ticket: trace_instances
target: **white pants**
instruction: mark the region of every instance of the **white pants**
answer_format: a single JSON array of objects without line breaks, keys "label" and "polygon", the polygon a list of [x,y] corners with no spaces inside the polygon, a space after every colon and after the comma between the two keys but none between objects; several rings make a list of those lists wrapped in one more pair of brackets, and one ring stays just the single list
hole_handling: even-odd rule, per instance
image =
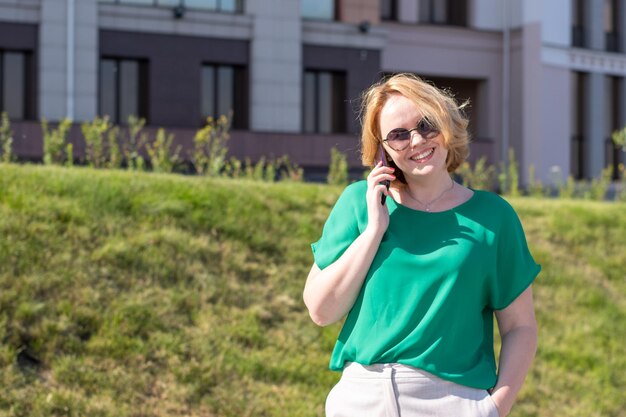
[{"label": "white pants", "polygon": [[326,417],[480,417],[499,417],[497,408],[487,391],[460,385],[440,378],[416,368],[395,363],[365,366],[357,363],[349,363],[344,369],[341,379],[330,392],[326,400]]}]

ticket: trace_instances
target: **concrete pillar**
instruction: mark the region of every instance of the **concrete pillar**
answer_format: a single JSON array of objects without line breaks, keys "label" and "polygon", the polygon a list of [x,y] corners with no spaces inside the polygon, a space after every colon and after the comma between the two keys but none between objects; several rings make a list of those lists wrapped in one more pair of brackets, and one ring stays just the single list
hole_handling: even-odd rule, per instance
[{"label": "concrete pillar", "polygon": [[40,89],[39,104],[39,117],[51,120],[59,120],[67,116],[67,80],[66,61],[67,57],[66,36],[67,0],[46,0],[41,3],[41,21],[39,35],[40,56],[39,71],[39,85]]},{"label": "concrete pillar", "polygon": [[91,120],[96,116],[98,104],[99,45],[98,40],[98,0],[75,0],[75,17],[74,92],[74,120],[78,121]]},{"label": "concrete pillar", "polygon": [[[541,26],[539,22],[525,24],[522,29],[522,111],[521,115],[522,121],[522,142],[517,145],[511,143],[515,149],[519,167],[520,180],[523,185],[527,184],[528,178],[528,166],[532,163],[537,167],[537,157],[541,157],[541,153],[545,151],[545,146],[542,142],[542,120],[544,116],[542,110],[543,91],[550,87],[544,84],[545,76],[541,58],[542,43],[541,32]],[[515,113],[511,112],[510,118],[518,117]]]},{"label": "concrete pillar", "polygon": [[250,0],[246,2],[247,8],[246,12],[254,17],[253,32],[251,46],[250,80],[251,102],[250,129],[258,131],[295,132],[301,131],[302,59],[302,33],[299,1],[287,0]]},{"label": "concrete pillar", "polygon": [[589,178],[598,177],[605,165],[605,134],[606,128],[604,115],[606,110],[605,89],[605,75],[596,73],[590,73],[585,76],[584,95],[585,99],[584,108],[584,115],[585,119],[584,126],[584,163],[585,167],[584,172],[585,177]]},{"label": "concrete pillar", "polygon": [[[49,120],[58,120],[68,117],[75,121],[90,120],[95,116],[97,107],[98,47],[97,0],[73,0],[73,22],[68,22],[68,11],[70,7],[70,0],[46,0],[41,3],[41,21],[39,34],[40,56],[39,75],[40,89],[39,112],[40,116]],[[73,25],[73,38],[71,34],[71,25]],[[68,61],[71,72],[68,72]]]},{"label": "concrete pillar", "polygon": [[587,48],[598,50],[605,50],[604,12],[604,0],[586,0],[585,5],[585,12],[583,17],[585,30],[585,43]]}]

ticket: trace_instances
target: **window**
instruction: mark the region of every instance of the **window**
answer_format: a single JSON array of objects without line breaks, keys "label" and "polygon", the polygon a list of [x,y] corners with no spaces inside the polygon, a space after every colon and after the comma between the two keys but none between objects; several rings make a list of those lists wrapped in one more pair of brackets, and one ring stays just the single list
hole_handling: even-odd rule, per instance
[{"label": "window", "polygon": [[584,24],[584,9],[583,0],[572,0],[572,46],[577,47],[585,47]]},{"label": "window", "polygon": [[618,12],[616,0],[604,0],[604,20],[605,42],[606,50],[613,52],[618,52],[619,48],[617,26],[617,16]]},{"label": "window", "polygon": [[301,0],[301,8],[302,17],[306,19],[327,20],[335,20],[335,0]]},{"label": "window", "polygon": [[125,123],[130,115],[147,119],[148,95],[148,65],[146,60],[119,59],[113,58],[103,58],[100,62],[99,109],[99,114],[108,115],[113,123]]},{"label": "window", "polygon": [[587,169],[585,162],[585,152],[587,144],[584,135],[586,124],[584,108],[586,98],[585,93],[586,74],[579,72],[572,72],[572,79],[573,97],[575,98],[572,109],[573,111],[572,126],[573,132],[571,140],[570,162],[571,166],[571,173],[575,179],[583,179]]},{"label": "window", "polygon": [[397,0],[380,0],[381,12],[381,20],[389,20],[393,21],[398,20],[397,5]]},{"label": "window", "polygon": [[609,134],[605,141],[605,165],[613,167],[612,180],[619,180],[620,176],[619,166],[622,161],[621,156],[623,153],[621,147],[614,143],[611,137],[613,131],[623,128],[620,124],[620,113],[622,109],[620,102],[621,85],[625,81],[624,77],[608,76],[607,81],[608,87],[606,91],[608,96],[608,101],[610,117]]},{"label": "window", "polygon": [[304,100],[303,129],[305,133],[346,133],[346,77],[344,73],[323,71],[306,71],[304,75],[304,91],[303,96]]},{"label": "window", "polygon": [[247,110],[248,106],[247,91],[247,76],[245,68],[236,66],[218,65],[203,65],[201,69],[201,114],[203,123],[207,117],[217,118],[222,115],[228,116],[232,114],[231,124],[233,128],[240,129],[246,129],[248,124]]},{"label": "window", "polygon": [[458,26],[467,26],[467,0],[422,0],[419,4],[419,17],[418,21],[426,23],[434,24]]},{"label": "window", "polygon": [[243,10],[243,0],[98,0],[101,2],[108,3],[125,4],[136,5],[153,6],[168,7],[172,8],[178,6],[182,6],[191,9],[200,9],[214,11],[234,13],[241,13]]},{"label": "window", "polygon": [[0,51],[0,112],[7,112],[10,118],[15,119],[26,119],[34,117],[31,110],[29,85],[28,81],[31,77],[32,73],[31,57],[30,53],[14,51]]}]

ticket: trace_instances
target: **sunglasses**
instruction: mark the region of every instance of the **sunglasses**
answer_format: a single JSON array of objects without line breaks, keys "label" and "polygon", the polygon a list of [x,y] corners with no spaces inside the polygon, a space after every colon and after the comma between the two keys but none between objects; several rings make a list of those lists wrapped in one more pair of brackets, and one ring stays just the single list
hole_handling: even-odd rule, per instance
[{"label": "sunglasses", "polygon": [[425,118],[422,118],[414,128],[408,130],[404,128],[398,128],[391,130],[383,141],[387,143],[390,147],[396,151],[401,151],[407,148],[410,144],[412,132],[415,131],[426,141],[430,140],[438,136],[440,132],[434,125]]}]

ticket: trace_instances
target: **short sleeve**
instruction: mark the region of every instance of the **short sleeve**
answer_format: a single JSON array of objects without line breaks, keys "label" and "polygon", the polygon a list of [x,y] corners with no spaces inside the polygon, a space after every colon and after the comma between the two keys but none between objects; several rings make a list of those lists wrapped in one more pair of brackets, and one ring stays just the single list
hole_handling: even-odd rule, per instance
[{"label": "short sleeve", "polygon": [[321,238],[316,242],[311,245],[316,265],[323,270],[337,260],[360,234],[358,223],[359,214],[360,210],[359,207],[365,204],[365,195],[366,187],[360,182],[349,185],[343,192],[332,209],[324,225]]},{"label": "short sleeve", "polygon": [[493,310],[501,310],[508,306],[525,290],[530,286],[541,270],[541,266],[536,263],[530,252],[521,222],[514,210],[506,201],[501,200],[504,204],[499,230],[496,237],[497,242],[495,269],[491,282],[489,305]]}]

